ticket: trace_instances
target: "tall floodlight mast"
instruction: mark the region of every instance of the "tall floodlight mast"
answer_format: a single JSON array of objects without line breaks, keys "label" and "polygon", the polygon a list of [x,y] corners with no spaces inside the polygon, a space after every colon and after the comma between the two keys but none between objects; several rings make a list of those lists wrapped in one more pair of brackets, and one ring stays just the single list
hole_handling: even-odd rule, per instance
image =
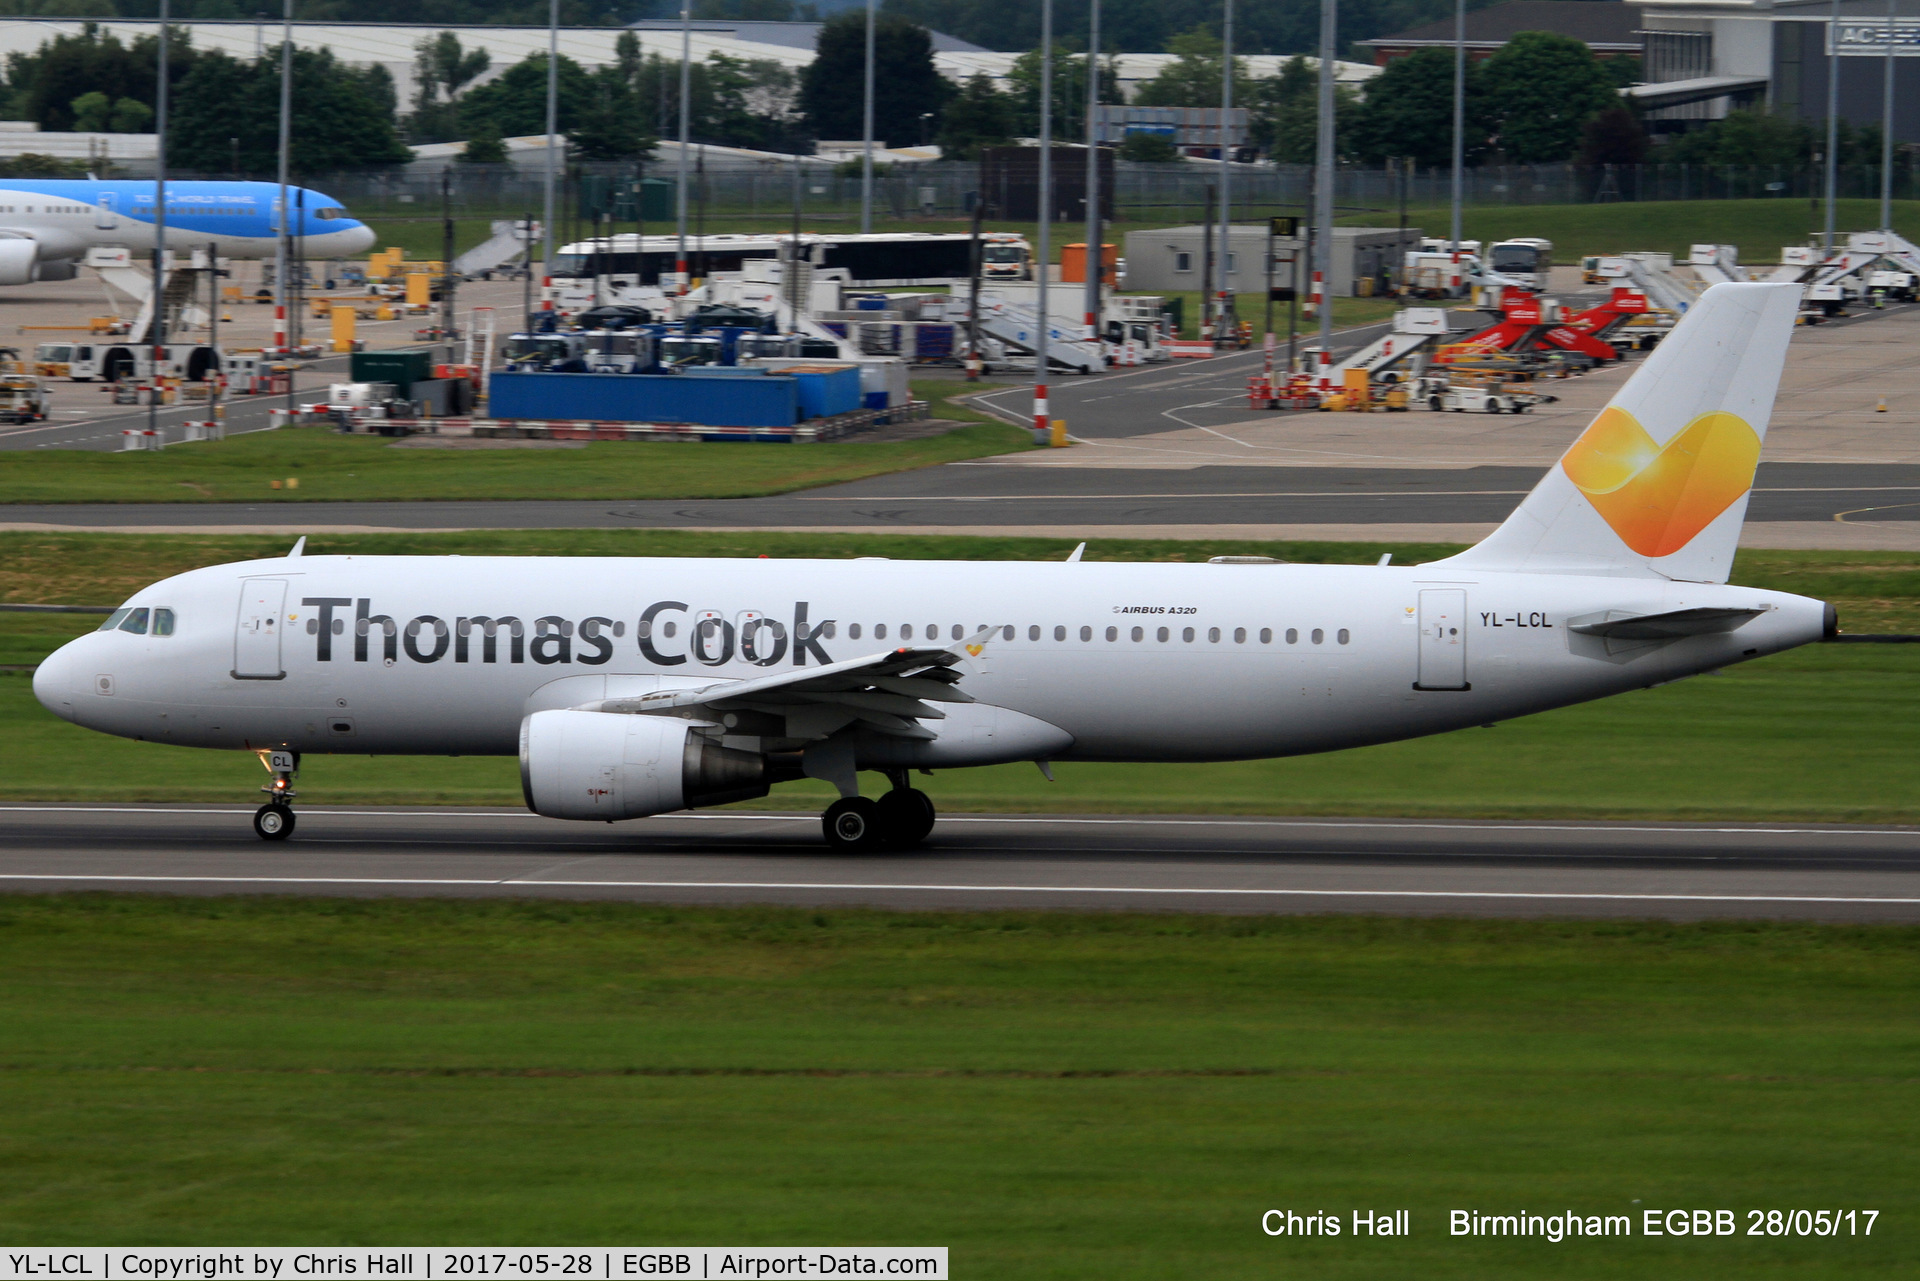
[{"label": "tall floodlight mast", "polygon": [[1233,103],[1233,0],[1225,0],[1223,19],[1223,65],[1219,138],[1220,158],[1220,244],[1214,336],[1216,346],[1222,340],[1228,320],[1231,294],[1229,272],[1233,263],[1230,235],[1231,222],[1230,207],[1231,150],[1229,125]]},{"label": "tall floodlight mast", "polygon": [[681,8],[682,30],[682,55],[680,73],[680,95],[678,113],[677,214],[676,272],[680,279],[679,292],[686,293],[690,285],[687,247],[688,195],[688,156],[690,148],[689,119],[690,89],[690,0]]},{"label": "tall floodlight mast", "polygon": [[555,227],[555,192],[557,168],[558,34],[559,0],[550,0],[548,77],[546,101],[546,163],[544,181],[543,275],[551,277],[553,270]]},{"label": "tall floodlight mast", "polygon": [[1827,70],[1828,79],[1824,189],[1825,200],[1824,249],[1829,255],[1833,250],[1836,232],[1836,212],[1838,117],[1838,66],[1840,31],[1840,0],[1831,0]]},{"label": "tall floodlight mast", "polygon": [[1451,191],[1450,196],[1450,252],[1457,256],[1462,233],[1462,196],[1464,155],[1465,49],[1464,30],[1465,0],[1456,0],[1455,20]]},{"label": "tall floodlight mast", "polygon": [[1337,0],[1321,0],[1319,55],[1316,201],[1315,220],[1318,231],[1315,247],[1315,288],[1319,310],[1320,333],[1319,376],[1324,390],[1330,381],[1333,322],[1330,284],[1333,252],[1335,122],[1334,115],[1334,63],[1337,22]]},{"label": "tall floodlight mast", "polygon": [[1050,266],[1050,227],[1052,218],[1051,157],[1052,104],[1053,0],[1042,0],[1040,127],[1038,171],[1038,252],[1035,266],[1037,311],[1033,411],[1036,443],[1045,443],[1051,428],[1047,389],[1050,316],[1048,297]]},{"label": "tall floodlight mast", "polygon": [[867,0],[866,7],[863,116],[863,139],[861,203],[861,233],[868,234],[872,233],[873,161],[875,78],[875,33],[877,0]]},{"label": "tall floodlight mast", "polygon": [[284,356],[287,345],[287,311],[289,300],[288,278],[291,265],[289,179],[291,112],[292,51],[291,22],[294,0],[284,0],[278,132],[278,196],[276,219],[279,234],[276,243],[275,286],[275,354]]},{"label": "tall floodlight mast", "polygon": [[153,309],[149,329],[152,370],[149,381],[149,431],[158,439],[159,378],[163,363],[166,338],[166,162],[168,95],[169,0],[160,0],[158,41],[156,106],[155,239],[152,262]]},{"label": "tall floodlight mast", "polygon": [[1893,161],[1893,109],[1895,89],[1896,0],[1888,0],[1883,68],[1882,154],[1880,225],[1883,232],[1892,232],[1891,212]]},{"label": "tall floodlight mast", "polygon": [[1100,174],[1096,117],[1100,99],[1100,0],[1091,0],[1088,56],[1085,134],[1087,151],[1086,186],[1085,323],[1089,331],[1089,340],[1097,343],[1104,266]]}]

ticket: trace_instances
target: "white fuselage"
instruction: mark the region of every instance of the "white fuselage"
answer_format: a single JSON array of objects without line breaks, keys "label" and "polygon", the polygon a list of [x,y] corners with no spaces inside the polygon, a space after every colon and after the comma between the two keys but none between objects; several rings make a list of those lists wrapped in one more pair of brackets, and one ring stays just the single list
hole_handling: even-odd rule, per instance
[{"label": "white fuselage", "polygon": [[[201,747],[390,754],[514,754],[525,715],[653,690],[762,676],[912,645],[950,645],[988,626],[1005,628],[958,668],[973,699],[1057,726],[1072,742],[1051,759],[1189,761],[1268,757],[1331,750],[1454,730],[1661,683],[1820,639],[1823,603],[1778,592],[1650,578],[1463,572],[1456,568],[1281,565],[313,556],[213,567],[170,578],[136,594],[128,605],[173,611],[173,635],[94,632],[63,647],[35,672],[34,693],[54,712],[81,725],[126,737]],[[1763,610],[1729,631],[1660,642],[1624,642],[1570,631],[1569,623],[1706,607]],[[987,745],[953,766],[1021,757],[1020,747]]]}]

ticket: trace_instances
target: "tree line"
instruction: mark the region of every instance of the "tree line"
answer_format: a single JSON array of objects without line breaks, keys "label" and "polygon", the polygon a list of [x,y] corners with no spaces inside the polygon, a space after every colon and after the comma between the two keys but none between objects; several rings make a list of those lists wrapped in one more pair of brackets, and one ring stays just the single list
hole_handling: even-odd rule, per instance
[{"label": "tree line", "polygon": [[[1583,42],[1551,33],[1529,31],[1467,69],[1465,159],[1468,164],[1515,163],[1799,165],[1824,147],[1824,126],[1747,110],[1657,144],[1619,90],[1641,74],[1637,59],[1597,57]],[[489,53],[444,30],[416,47],[411,100],[403,104],[383,65],[349,66],[327,49],[293,51],[295,121],[290,160],[301,173],[397,164],[413,158],[408,145],[464,141],[464,161],[501,162],[507,138],[544,133],[548,74],[545,53],[534,54],[495,74]],[[713,54],[690,68],[689,138],[707,144],[806,154],[819,139],[858,139],[862,131],[866,18],[855,9],[822,24],[813,62],[799,72],[778,61]],[[1037,49],[1019,56],[1002,86],[984,75],[956,85],[938,73],[927,28],[891,11],[876,26],[876,137],[888,147],[937,142],[951,159],[1037,135],[1044,67]],[[43,130],[151,131],[157,86],[154,38],[121,39],[90,25],[6,58],[0,88],[9,118],[36,121]],[[170,41],[170,165],[205,173],[263,174],[276,169],[280,50],[274,45],[253,60],[197,48],[183,30]],[[643,49],[636,32],[620,32],[611,63],[590,68],[562,56],[558,76],[558,128],[579,160],[646,159],[659,139],[680,134],[679,63]],[[1342,163],[1444,166],[1452,159],[1454,65],[1448,49],[1425,49],[1393,61],[1360,89],[1336,88],[1336,149]],[[1317,73],[1298,55],[1267,77],[1253,77],[1239,57],[1233,61],[1234,101],[1249,110],[1253,145],[1281,163],[1311,163],[1317,146]],[[1218,36],[1201,24],[1168,39],[1172,60],[1133,96],[1140,105],[1208,108],[1218,105],[1226,55]],[[1124,101],[1110,52],[1091,57],[1068,36],[1054,50],[1052,117],[1057,139],[1083,137],[1089,76],[1103,104]],[[1879,127],[1842,125],[1841,162],[1878,163]],[[1176,159],[1171,143],[1142,133],[1126,140],[1121,155],[1138,162]],[[708,4],[787,4],[789,0],[707,0]]]}]

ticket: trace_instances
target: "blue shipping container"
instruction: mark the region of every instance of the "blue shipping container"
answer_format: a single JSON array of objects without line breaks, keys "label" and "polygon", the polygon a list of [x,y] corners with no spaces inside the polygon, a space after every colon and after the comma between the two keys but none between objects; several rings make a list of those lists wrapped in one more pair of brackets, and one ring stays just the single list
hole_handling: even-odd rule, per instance
[{"label": "blue shipping container", "polygon": [[622,374],[499,372],[491,376],[489,414],[495,418],[677,423],[741,427],[790,427],[801,417],[797,380],[789,376],[730,377]]},{"label": "blue shipping container", "polygon": [[853,411],[861,407],[861,386],[860,369],[851,366],[837,369],[809,369],[802,367],[789,374],[797,382],[801,416],[808,419],[830,416]]}]

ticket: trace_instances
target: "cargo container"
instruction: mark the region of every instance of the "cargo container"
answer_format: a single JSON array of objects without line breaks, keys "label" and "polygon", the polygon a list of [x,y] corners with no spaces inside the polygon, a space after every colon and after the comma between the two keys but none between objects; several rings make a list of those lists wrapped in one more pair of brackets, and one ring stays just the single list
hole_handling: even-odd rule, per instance
[{"label": "cargo container", "polygon": [[495,372],[490,382],[490,414],[501,419],[581,420],[698,424],[718,426],[788,428],[801,418],[797,378],[743,371],[729,376],[712,373],[675,375]]}]

